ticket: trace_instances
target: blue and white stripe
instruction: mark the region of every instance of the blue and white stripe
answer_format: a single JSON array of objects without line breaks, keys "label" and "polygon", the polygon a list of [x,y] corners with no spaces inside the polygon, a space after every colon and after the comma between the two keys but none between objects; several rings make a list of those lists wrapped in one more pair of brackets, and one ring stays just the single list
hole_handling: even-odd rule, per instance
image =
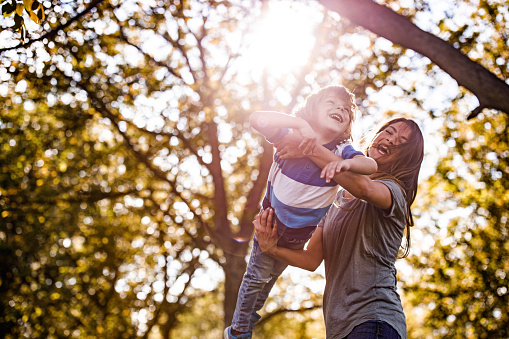
[{"label": "blue and white stripe", "polygon": [[[287,227],[296,229],[311,226],[316,226],[328,210],[334,199],[339,185],[333,181],[327,183],[324,178],[320,178],[321,168],[307,158],[291,159],[282,159],[275,155],[269,174],[266,193],[263,202],[264,209],[270,206],[274,209],[277,221]],[[337,144],[333,142],[324,146],[343,158],[348,159],[363,153],[355,150],[349,143]],[[290,131],[285,129],[268,141],[274,142]]]}]

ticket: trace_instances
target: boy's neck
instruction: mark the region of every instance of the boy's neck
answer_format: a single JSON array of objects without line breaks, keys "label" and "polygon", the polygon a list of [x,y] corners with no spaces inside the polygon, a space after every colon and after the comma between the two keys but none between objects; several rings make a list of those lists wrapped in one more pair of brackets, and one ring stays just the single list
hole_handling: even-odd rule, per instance
[{"label": "boy's neck", "polygon": [[328,144],[333,142],[338,145],[346,141],[347,139],[343,137],[335,138],[324,138],[319,136],[319,141],[321,145],[323,145]]},{"label": "boy's neck", "polygon": [[322,130],[317,126],[315,125],[313,121],[307,121],[313,129],[317,135],[318,136],[318,140],[321,145],[330,144],[328,143],[335,142],[336,144],[340,144],[348,139],[343,136],[338,136],[338,133],[331,134],[330,131],[326,131]]}]

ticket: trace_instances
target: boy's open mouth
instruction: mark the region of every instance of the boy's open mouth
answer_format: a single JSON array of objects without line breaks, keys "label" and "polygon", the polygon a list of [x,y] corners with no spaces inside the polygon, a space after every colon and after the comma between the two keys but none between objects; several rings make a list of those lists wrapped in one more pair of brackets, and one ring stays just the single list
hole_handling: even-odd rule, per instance
[{"label": "boy's open mouth", "polygon": [[343,122],[343,118],[340,115],[336,114],[331,114],[330,117],[335,120],[341,123]]}]

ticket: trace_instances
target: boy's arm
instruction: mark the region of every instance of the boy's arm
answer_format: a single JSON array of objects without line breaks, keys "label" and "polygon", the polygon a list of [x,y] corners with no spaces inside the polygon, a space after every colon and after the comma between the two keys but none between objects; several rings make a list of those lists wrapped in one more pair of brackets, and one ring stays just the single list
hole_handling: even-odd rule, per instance
[{"label": "boy's arm", "polygon": [[352,171],[344,171],[338,172],[336,169],[336,165],[342,161],[333,161],[333,157],[340,158],[324,147],[322,148],[318,148],[316,153],[307,156],[318,165],[323,168],[321,175],[326,181],[330,181],[332,179],[354,196],[358,198],[373,204],[378,207],[386,210],[392,206],[392,196],[390,191],[386,185],[380,182],[371,180],[369,176],[356,173]]},{"label": "boy's arm", "polygon": [[301,149],[296,148],[297,138],[291,136],[287,136],[281,141],[275,144],[279,154],[282,159],[301,157],[306,156],[312,160],[315,164],[324,169],[321,176],[328,180],[332,179],[350,193],[356,197],[374,204],[376,206],[385,209],[390,207],[392,203],[392,199],[391,194],[387,186],[379,182],[371,180],[368,176],[362,175],[349,171],[338,173],[335,170],[334,165],[342,161],[342,158],[326,148],[322,146],[316,148],[315,152],[311,154],[304,154]]},{"label": "boy's arm", "polygon": [[328,164],[332,162],[339,162],[343,165],[339,166],[344,168],[337,173],[344,171],[350,171],[354,173],[368,175],[375,173],[378,169],[376,161],[373,159],[359,154],[350,159],[344,159],[338,155],[329,150],[325,147],[320,145],[315,148],[313,152],[307,152],[299,147],[296,146],[301,143],[301,139],[295,135],[287,135],[282,140],[275,143],[279,156],[283,159],[291,158],[308,157],[320,167],[323,168]]},{"label": "boy's arm", "polygon": [[337,160],[340,166],[340,170],[337,173],[344,171],[348,171],[359,174],[368,175],[375,173],[378,169],[377,163],[374,159],[367,157],[363,155],[357,155],[352,158],[348,159]]},{"label": "boy's arm", "polygon": [[268,139],[274,137],[279,128],[290,128],[299,132],[299,133],[304,139],[300,145],[304,147],[315,142],[317,139],[317,135],[308,123],[304,119],[278,112],[272,111],[256,111],[250,115],[249,121],[252,127],[263,135]]}]

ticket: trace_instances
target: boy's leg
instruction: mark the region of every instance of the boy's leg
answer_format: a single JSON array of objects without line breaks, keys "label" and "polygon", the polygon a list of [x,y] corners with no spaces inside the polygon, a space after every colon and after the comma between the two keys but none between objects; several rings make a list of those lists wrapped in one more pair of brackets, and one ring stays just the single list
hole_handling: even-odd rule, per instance
[{"label": "boy's leg", "polygon": [[268,283],[272,280],[271,275],[274,265],[277,261],[271,257],[262,252],[255,237],[253,242],[253,246],[250,259],[239,291],[236,307],[231,326],[234,330],[241,332],[249,332],[253,330],[250,324],[252,315],[257,301],[260,294]]},{"label": "boy's leg", "polygon": [[272,288],[279,277],[285,269],[287,265],[278,261],[275,261],[272,271],[270,275],[270,282],[266,283],[263,289],[258,296],[253,311],[251,315],[249,327],[249,330],[251,333],[256,323],[260,320],[261,316],[257,312],[263,307],[268,296]]},{"label": "boy's leg", "polygon": [[[261,317],[257,312],[263,307],[270,292],[280,275],[281,275],[288,265],[281,262],[277,260],[275,260],[270,276],[270,282],[266,283],[263,289],[258,296],[258,298],[256,301],[255,306],[251,315],[250,328],[251,333],[255,325]],[[299,250],[303,249],[306,241],[301,241],[303,240],[296,241],[292,239],[288,239],[284,237],[280,237],[278,242],[278,246],[284,247],[292,249]]]}]

